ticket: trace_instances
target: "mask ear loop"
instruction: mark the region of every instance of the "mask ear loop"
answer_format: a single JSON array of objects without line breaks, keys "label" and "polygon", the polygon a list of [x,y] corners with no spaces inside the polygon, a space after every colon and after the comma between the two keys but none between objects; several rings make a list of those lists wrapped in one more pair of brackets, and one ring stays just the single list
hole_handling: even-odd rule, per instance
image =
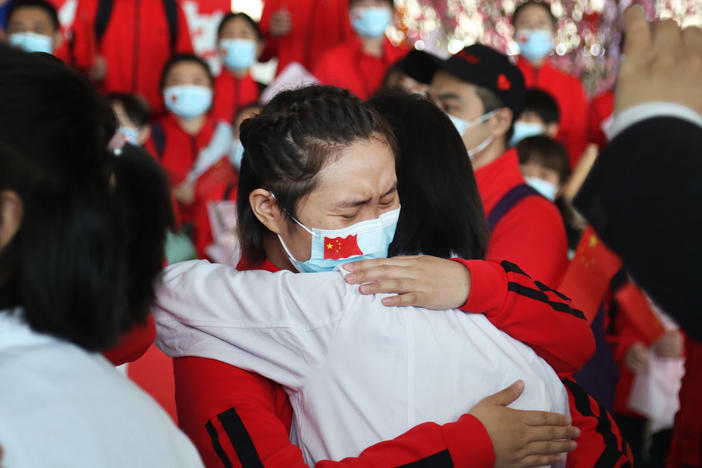
[{"label": "mask ear loop", "polygon": [[292,220],[313,237],[316,237],[314,232],[308,228],[303,224],[294,216],[289,213],[278,201],[277,198],[273,192],[269,191],[269,192],[272,197],[276,202],[280,209],[284,211]]}]

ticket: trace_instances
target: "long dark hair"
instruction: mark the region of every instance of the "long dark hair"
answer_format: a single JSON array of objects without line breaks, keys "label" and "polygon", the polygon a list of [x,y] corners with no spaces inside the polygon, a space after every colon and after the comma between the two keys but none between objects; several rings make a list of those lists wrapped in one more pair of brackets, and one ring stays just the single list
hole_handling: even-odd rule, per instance
[{"label": "long dark hair", "polygon": [[100,350],[114,344],[122,333],[146,317],[153,294],[153,282],[160,271],[166,224],[169,220],[167,184],[161,171],[149,157],[135,149],[126,149],[118,163],[106,147],[117,126],[110,106],[86,80],[52,57],[45,54],[30,54],[0,46],[0,109],[0,189],[16,192],[24,205],[21,225],[9,244],[0,250],[0,309],[21,307],[23,319],[36,331],[52,334],[90,350]]},{"label": "long dark hair", "polygon": [[470,161],[463,142],[447,116],[433,104],[423,97],[397,92],[391,92],[371,98],[369,105],[378,111],[390,125],[396,137],[400,153],[401,161],[397,169],[399,194],[402,208],[394,240],[389,249],[389,255],[422,253],[446,258],[455,255],[468,259],[479,259],[485,257],[488,235],[487,224]]},{"label": "long dark hair", "polygon": [[266,255],[263,244],[263,239],[267,229],[256,217],[249,204],[249,193],[258,188],[264,188],[275,194],[277,202],[286,214],[296,217],[298,201],[316,187],[319,172],[334,161],[342,149],[359,140],[377,138],[386,141],[396,155],[394,136],[384,120],[372,109],[347,91],[327,86],[312,86],[278,94],[258,115],[244,121],[241,126],[240,137],[245,150],[240,173],[237,204],[239,224],[239,234],[244,254],[250,263],[257,264],[263,261]]}]

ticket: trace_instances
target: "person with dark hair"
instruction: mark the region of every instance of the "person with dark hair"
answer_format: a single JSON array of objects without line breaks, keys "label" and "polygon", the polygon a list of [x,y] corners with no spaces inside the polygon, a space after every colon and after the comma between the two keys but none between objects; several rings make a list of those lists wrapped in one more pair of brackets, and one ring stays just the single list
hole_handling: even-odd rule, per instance
[{"label": "person with dark hair", "polygon": [[110,108],[89,83],[52,57],[0,47],[0,88],[0,237],[0,378],[5,384],[0,389],[0,437],[3,449],[3,465],[21,468],[41,466],[155,466],[202,467],[195,449],[156,403],[117,371],[98,352],[115,345],[124,333],[145,321],[154,296],[154,283],[161,270],[166,226],[170,222],[167,185],[158,164],[136,148],[127,148],[118,160],[106,148],[116,126]]},{"label": "person with dark hair", "polygon": [[515,149],[508,149],[507,143],[512,132],[513,123],[521,114],[524,106],[525,92],[524,79],[520,71],[506,56],[487,46],[475,44],[444,61],[437,61],[434,67],[436,71],[431,86],[431,94],[434,100],[449,116],[463,138],[473,167],[491,232],[487,258],[514,262],[547,284],[558,284],[567,266],[567,240],[560,215],[554,205],[540,196],[526,184],[519,168],[518,156]]},{"label": "person with dark hair", "polygon": [[149,116],[149,112],[142,100],[133,95],[118,93],[111,93],[106,97],[111,104],[119,125],[118,131],[127,143],[140,146],[145,145],[150,136]]},{"label": "person with dark hair", "polygon": [[520,162],[520,168],[526,182],[544,197],[554,202],[560,211],[566,230],[570,258],[574,254],[587,224],[584,220],[574,209],[571,203],[563,194],[563,189],[570,176],[570,171],[567,151],[563,145],[544,134],[525,138],[518,143],[516,147]]},{"label": "person with dark hair", "polygon": [[52,54],[59,49],[63,42],[63,37],[61,31],[57,12],[54,6],[46,0],[13,0],[9,5],[7,13],[7,27],[8,41],[11,46],[17,47],[29,52],[40,52]]},{"label": "person with dark hair", "polygon": [[178,0],[79,0],[76,11],[71,52],[71,63],[90,77],[104,93],[118,92],[138,95],[149,104],[154,115],[158,115],[163,112],[163,103],[159,90],[160,73],[169,58],[174,54],[189,53],[193,51],[187,21]]},{"label": "person with dark hair", "polygon": [[221,72],[215,80],[214,91],[215,97],[212,109],[212,114],[215,119],[229,122],[233,125],[235,117],[241,108],[258,101],[260,94],[265,86],[256,82],[251,75],[251,67],[255,64],[263,49],[264,43],[262,35],[256,22],[250,17],[244,13],[229,13],[221,20],[217,32],[218,47],[224,66]]},{"label": "person with dark hair", "polygon": [[338,0],[331,2],[320,2],[316,0],[265,0],[260,25],[266,41],[266,47],[263,53],[263,62],[272,58],[278,58],[277,74],[279,74],[293,62],[297,62],[309,70],[313,70],[317,61],[324,53],[349,40],[353,35],[348,14],[348,0]]},{"label": "person with dark hair", "polygon": [[[306,139],[301,136],[313,131],[324,131],[324,139],[338,138],[351,130],[339,130],[358,121],[358,104],[339,91],[310,89],[285,93],[272,101],[266,109],[268,117],[246,121],[242,136],[246,149],[239,190],[240,227],[245,256],[239,267],[246,269],[256,268],[277,272],[281,267],[301,271],[328,271],[335,263],[362,258],[349,251],[331,257],[341,259],[353,254],[349,260],[318,259],[316,254],[309,260],[302,262],[304,245],[290,235],[294,232],[296,237],[305,236],[305,229],[286,220],[285,216],[295,216],[303,224],[309,223],[304,214],[297,211],[301,206],[309,207],[311,203],[325,203],[334,206],[339,197],[330,195],[337,190],[340,197],[345,191],[339,191],[340,184],[357,192],[369,182],[357,186],[347,179],[351,172],[338,165],[342,161],[368,152],[351,153],[328,143],[323,145],[316,138]],[[289,409],[281,403],[280,388],[253,374],[247,373],[217,361],[194,357],[183,357],[175,360],[177,391],[179,402],[179,419],[183,428],[195,441],[207,463],[217,464],[222,456],[235,465],[237,460],[246,465],[259,457],[270,465],[275,460],[281,460],[280,466],[304,466],[300,452],[289,443],[287,434],[290,418]],[[544,333],[540,338],[519,336],[552,359],[555,366],[566,373],[574,371],[589,355],[587,350],[591,349],[587,323],[573,315],[557,313],[546,304],[507,292],[507,276],[515,276],[509,280],[521,283],[528,281],[526,276],[508,272],[497,264],[471,270],[474,284],[483,284],[486,295],[479,294],[474,288],[469,310],[476,311],[483,307],[492,308],[494,299],[495,314],[489,314],[490,319],[498,321],[511,315],[503,308],[506,304],[521,317],[513,321],[523,332],[525,324],[545,319],[552,324],[557,321],[561,331],[571,329],[572,333]],[[443,447],[444,442],[437,446],[432,432],[438,429],[443,432],[448,429],[430,425],[421,425],[395,440],[374,446],[363,453],[360,459],[349,459],[339,462],[338,466],[351,465],[369,466],[375,464],[395,466],[435,454]],[[444,149],[454,148],[451,155],[436,155],[436,164],[448,170],[449,165],[457,166],[466,165],[465,149],[446,117],[430,103],[422,100],[397,107],[397,112],[413,111],[419,120],[427,119],[429,128],[437,128],[436,140],[448,140]],[[360,221],[362,216],[373,216],[373,207],[380,211],[393,208],[383,206],[385,196],[391,195],[383,187],[392,185],[390,178],[385,184],[372,183],[379,195],[357,205],[345,204],[343,210],[360,214],[339,213],[328,218],[331,222],[349,224]],[[448,236],[446,242],[457,241],[455,248],[469,255],[480,255],[484,247],[483,231],[485,222],[479,204],[458,213],[474,222],[475,239],[460,239],[458,231]],[[473,453],[475,466],[492,466],[494,459],[484,457],[490,453],[475,437],[474,429],[460,424],[451,430],[465,430],[474,443],[469,445],[461,442],[460,447],[448,446],[452,458],[459,466],[464,458],[462,451]],[[499,466],[511,459],[513,465],[529,466],[547,463],[544,458],[529,456],[529,452],[547,455],[534,446],[519,455],[511,453],[513,440],[501,439],[494,448]],[[232,414],[241,419],[255,447],[255,453],[247,452],[245,447],[251,445],[232,432],[233,426],[224,423],[224,430],[229,431],[229,436],[218,425],[207,421],[229,420]],[[270,208],[280,216],[280,240],[257,217]],[[489,405],[484,409],[498,419],[479,417],[488,426],[497,421],[521,426],[507,414],[497,415],[500,406]],[[456,275],[442,276],[451,279],[450,284],[459,284],[460,298],[453,296],[459,306],[465,299],[465,284],[461,286],[462,267],[454,262],[447,262],[459,270]],[[235,451],[217,452],[212,445],[213,431],[222,432],[216,438],[231,441]],[[476,192],[469,165],[466,172],[456,171],[456,177],[468,187],[465,193]],[[328,169],[323,169],[316,163],[312,164],[311,157],[318,158],[326,152],[336,163]],[[454,249],[450,246],[439,247],[428,231],[422,238],[425,249],[437,248],[447,252]],[[406,233],[394,248],[413,248],[418,240]],[[314,181],[306,172],[319,171],[334,181],[332,185]],[[409,215],[398,226],[410,226],[413,221],[412,213],[421,208],[408,205]],[[511,402],[520,391],[513,385],[501,397]],[[307,195],[299,189],[311,186],[312,193],[332,189],[326,196]],[[295,139],[282,139],[275,135],[281,131],[296,131]],[[312,152],[297,150],[296,144],[314,145]],[[421,154],[424,162],[414,159],[411,164],[423,165],[430,161],[427,154]],[[585,352],[581,357],[572,355],[564,361],[560,359],[572,351]],[[486,285],[493,282],[505,281],[495,290]],[[357,246],[372,247],[359,236]],[[331,167],[340,172],[339,176],[327,175]],[[366,180],[366,170],[352,173]],[[558,344],[551,341],[568,335],[568,339]],[[343,200],[356,198],[349,193],[343,196]],[[501,322],[508,330],[511,319]],[[446,192],[451,201],[456,199],[455,194]],[[310,256],[309,237],[307,237],[307,257]],[[533,330],[541,330],[544,324],[534,325]],[[400,144],[400,149],[405,145],[412,146],[412,142],[408,141]],[[572,346],[574,339],[581,340],[580,345]],[[265,396],[270,402],[258,403]],[[435,203],[451,204],[446,199]],[[384,158],[393,161],[390,152]],[[336,241],[343,243],[344,239],[341,235]],[[165,329],[171,329],[171,325],[164,323]],[[270,119],[275,120],[275,126],[270,122],[264,125]],[[210,435],[203,429],[210,426]],[[265,169],[267,176],[258,175]],[[257,124],[252,127],[248,126],[249,121]],[[430,207],[434,201],[424,201]],[[279,203],[288,208],[276,208]],[[558,452],[566,447],[559,444]],[[414,134],[413,142],[421,135]],[[278,145],[274,153],[271,145]],[[183,291],[190,289],[183,283]],[[503,287],[505,293],[496,293]],[[259,395],[253,401],[251,394]],[[192,291],[194,299],[199,293]],[[273,199],[270,190],[277,194]],[[357,168],[367,168],[366,163]],[[406,182],[400,179],[400,187]],[[311,200],[302,204],[299,200]],[[525,447],[518,443],[520,451]],[[366,141],[362,138],[356,145]],[[175,305],[169,302],[168,309]],[[285,179],[274,183],[274,179]],[[318,293],[324,294],[324,287]],[[413,190],[409,184],[406,189]],[[369,142],[375,144],[375,138]],[[255,252],[253,259],[250,252]]]},{"label": "person with dark hair", "polygon": [[193,219],[193,205],[195,193],[195,185],[199,176],[220,163],[231,172],[230,163],[226,160],[230,153],[233,137],[231,126],[226,122],[217,122],[209,113],[212,106],[214,81],[208,65],[199,57],[187,54],[173,56],[164,66],[161,79],[161,91],[168,114],[151,125],[151,135],[146,144],[146,149],[160,162],[167,172],[175,197],[178,202],[178,214],[182,223],[191,223]]},{"label": "person with dark hair", "polygon": [[516,8],[511,20],[515,30],[515,39],[520,49],[520,55],[517,63],[525,78],[527,87],[542,89],[552,94],[557,100],[561,116],[561,122],[556,139],[565,145],[569,151],[571,168],[575,166],[586,148],[587,140],[588,103],[584,88],[578,78],[556,68],[551,62],[549,56],[555,50],[554,38],[557,22],[549,3],[539,0],[527,0]]},{"label": "person with dark hair", "polygon": [[429,88],[429,84],[431,77],[428,70],[431,70],[431,63],[433,56],[425,52],[413,48],[410,52],[390,67],[387,71],[381,87],[377,93],[382,93],[391,90],[400,90],[424,96],[428,95]]},{"label": "person with dark hair", "polygon": [[347,89],[362,99],[367,99],[381,86],[386,73],[390,66],[408,52],[407,44],[393,45],[385,36],[385,32],[391,24],[394,13],[394,4],[392,0],[349,0],[349,14],[355,36],[344,43],[325,53],[319,60],[311,72],[323,84]]},{"label": "person with dark hair", "polygon": [[[516,146],[522,139],[533,136],[540,135],[544,135],[551,138],[555,138],[558,132],[560,120],[560,112],[557,103],[551,94],[539,89],[527,89],[524,109],[521,115],[514,123],[514,131],[510,140],[510,146]],[[568,167],[571,165],[568,160]]]}]

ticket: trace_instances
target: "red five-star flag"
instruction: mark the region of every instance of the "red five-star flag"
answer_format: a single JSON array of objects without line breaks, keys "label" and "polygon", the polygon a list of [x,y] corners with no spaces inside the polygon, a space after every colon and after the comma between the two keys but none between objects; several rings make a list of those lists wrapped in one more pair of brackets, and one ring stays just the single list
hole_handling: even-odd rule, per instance
[{"label": "red five-star flag", "polygon": [[336,238],[332,238],[324,237],[324,259],[342,259],[357,255],[362,255],[363,253],[360,249],[357,242],[357,235],[350,235],[345,238],[338,237]]},{"label": "red five-star flag", "polygon": [[591,226],[587,227],[578,246],[574,257],[569,266],[559,287],[558,291],[571,298],[575,307],[584,312],[589,322],[593,320],[612,278],[621,267],[621,260],[602,243]]}]

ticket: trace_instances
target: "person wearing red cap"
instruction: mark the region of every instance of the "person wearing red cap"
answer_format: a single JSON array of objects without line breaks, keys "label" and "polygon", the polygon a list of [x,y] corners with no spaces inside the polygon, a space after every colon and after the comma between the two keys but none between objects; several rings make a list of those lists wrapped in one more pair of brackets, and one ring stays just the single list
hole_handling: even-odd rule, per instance
[{"label": "person wearing red cap", "polygon": [[562,118],[558,134],[556,139],[566,145],[570,155],[571,167],[575,167],[587,145],[588,106],[587,99],[583,86],[577,78],[554,67],[548,56],[554,51],[554,37],[556,22],[548,3],[535,0],[528,0],[518,6],[513,15],[512,22],[515,28],[515,38],[521,51],[517,63],[524,76],[527,87],[544,89],[554,95],[559,105]]},{"label": "person wearing red cap", "polygon": [[313,69],[313,74],[324,84],[347,89],[360,98],[367,99],[381,86],[388,69],[409,51],[406,45],[395,46],[385,36],[385,32],[392,20],[394,8],[393,0],[350,0],[349,5],[351,21],[356,36],[324,54]]},{"label": "person wearing red cap", "polygon": [[139,95],[147,101],[153,113],[159,113],[164,109],[159,88],[159,81],[163,67],[173,53],[192,53],[192,46],[188,27],[183,11],[176,0],[80,0],[77,7],[72,50],[72,62],[75,67],[88,74],[104,93],[120,92]]},{"label": "person wearing red cap", "polygon": [[292,62],[299,63],[309,70],[313,69],[315,64],[324,53],[338,45],[347,41],[353,36],[348,16],[348,0],[265,0],[260,25],[266,41],[266,45],[262,58],[262,62],[274,57],[278,58],[278,74]]},{"label": "person wearing red cap", "polygon": [[487,46],[477,44],[468,47],[445,61],[437,61],[437,70],[431,84],[431,96],[451,118],[462,137],[472,161],[478,186],[491,230],[487,259],[508,260],[516,263],[547,284],[558,284],[567,266],[567,240],[562,220],[555,205],[528,188],[520,170],[516,149],[508,149],[508,141],[513,130],[513,123],[522,112],[525,100],[525,82],[520,70],[504,55]]}]

